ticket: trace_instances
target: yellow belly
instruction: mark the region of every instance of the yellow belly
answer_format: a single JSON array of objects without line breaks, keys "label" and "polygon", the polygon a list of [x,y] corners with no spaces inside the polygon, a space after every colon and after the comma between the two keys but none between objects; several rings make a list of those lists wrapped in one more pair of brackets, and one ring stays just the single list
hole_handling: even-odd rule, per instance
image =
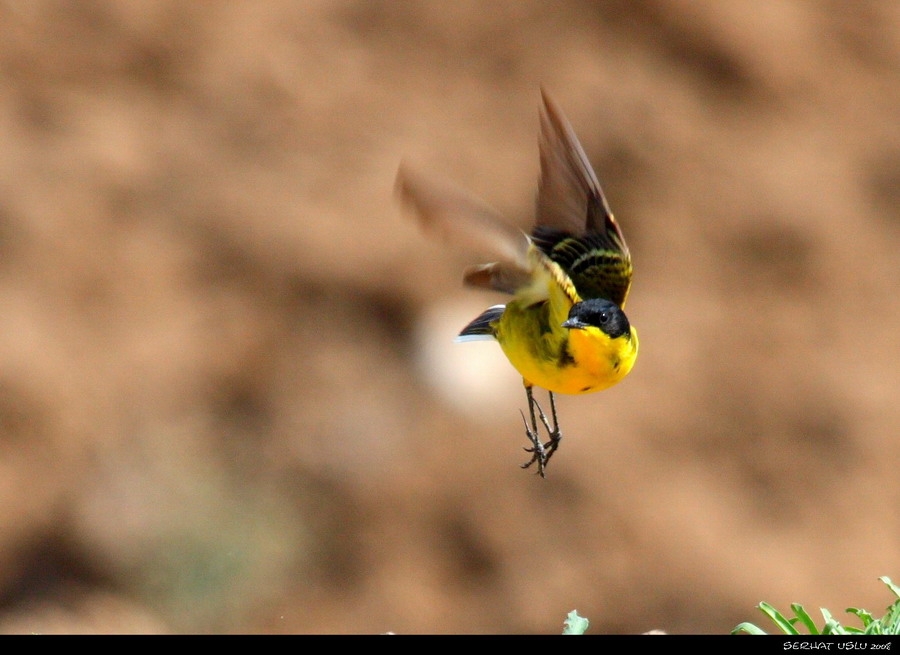
[{"label": "yellow belly", "polygon": [[591,393],[609,388],[623,379],[632,369],[638,350],[637,333],[632,326],[630,337],[624,336],[612,339],[597,328],[568,330],[559,326],[561,321],[536,319],[529,309],[523,310],[510,303],[500,322],[497,337],[506,356],[526,382],[556,393],[573,394]]}]

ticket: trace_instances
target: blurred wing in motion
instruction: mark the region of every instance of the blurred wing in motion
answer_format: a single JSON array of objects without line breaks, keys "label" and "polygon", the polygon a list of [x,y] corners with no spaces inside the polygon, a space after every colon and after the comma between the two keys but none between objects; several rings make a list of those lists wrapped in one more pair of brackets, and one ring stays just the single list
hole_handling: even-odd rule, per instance
[{"label": "blurred wing in motion", "polygon": [[523,232],[507,224],[498,212],[459,187],[426,176],[402,163],[397,175],[395,189],[403,204],[413,209],[424,228],[448,240],[499,261],[470,268],[464,278],[467,284],[512,293],[530,282],[533,263],[529,257],[530,240]]}]

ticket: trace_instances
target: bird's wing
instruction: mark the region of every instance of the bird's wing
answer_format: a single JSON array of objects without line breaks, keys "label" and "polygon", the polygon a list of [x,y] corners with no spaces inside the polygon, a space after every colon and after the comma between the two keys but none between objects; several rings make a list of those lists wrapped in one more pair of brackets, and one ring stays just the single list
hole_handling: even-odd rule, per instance
[{"label": "bird's wing", "polygon": [[529,237],[519,230],[506,223],[498,212],[467,192],[446,182],[439,182],[403,163],[398,170],[395,188],[402,202],[412,208],[425,229],[435,232],[448,240],[498,260],[494,263],[471,268],[464,276],[467,284],[513,293],[530,282],[534,264],[528,253],[532,246]]},{"label": "bird's wing", "polygon": [[623,306],[630,288],[632,273],[631,257],[620,228],[613,215],[597,178],[571,126],[556,104],[542,91],[543,107],[541,112],[540,153],[541,174],[536,206],[536,220],[532,235],[533,242],[566,272],[582,298],[603,297]]}]

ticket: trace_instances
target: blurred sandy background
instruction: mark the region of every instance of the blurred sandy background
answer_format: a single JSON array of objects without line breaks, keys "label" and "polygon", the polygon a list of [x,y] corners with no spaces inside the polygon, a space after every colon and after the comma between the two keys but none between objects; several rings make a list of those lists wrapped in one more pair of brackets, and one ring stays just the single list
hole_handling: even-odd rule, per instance
[{"label": "blurred sandy background", "polygon": [[[425,1],[85,2],[0,0],[0,632],[7,633],[558,633],[572,608],[591,620],[590,633],[725,633],[744,620],[775,630],[754,607],[760,601],[828,608],[843,622],[851,604],[879,614],[893,599],[878,576],[900,577],[900,6],[890,1]],[[461,288],[461,271],[481,258],[430,241],[397,207],[391,185],[402,157],[475,191],[525,229],[530,225],[538,171],[537,136],[541,84],[562,107],[585,145],[630,245],[637,269],[628,311],[641,336],[641,355],[632,374],[612,391],[559,401],[566,437],[544,480],[522,469],[521,383],[493,344],[453,344],[456,331],[499,296]]]}]

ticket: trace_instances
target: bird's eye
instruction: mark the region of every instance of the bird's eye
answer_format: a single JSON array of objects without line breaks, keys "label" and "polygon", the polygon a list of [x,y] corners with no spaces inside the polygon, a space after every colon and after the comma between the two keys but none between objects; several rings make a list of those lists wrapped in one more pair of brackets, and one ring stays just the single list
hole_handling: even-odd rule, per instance
[{"label": "bird's eye", "polygon": [[599,317],[598,316],[600,323],[605,323],[609,321],[609,313],[607,312],[600,312]]}]

